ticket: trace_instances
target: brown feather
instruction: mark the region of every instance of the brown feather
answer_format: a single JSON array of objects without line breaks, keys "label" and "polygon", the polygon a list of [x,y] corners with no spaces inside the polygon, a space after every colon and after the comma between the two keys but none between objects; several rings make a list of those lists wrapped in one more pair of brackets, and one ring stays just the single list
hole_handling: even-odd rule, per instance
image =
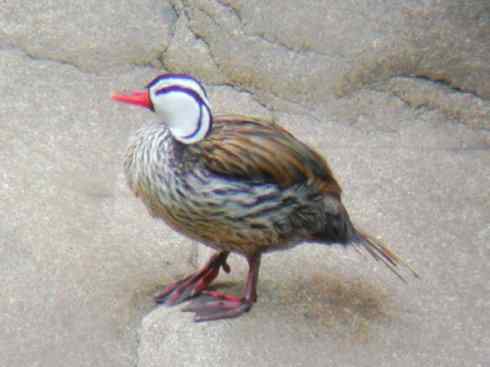
[{"label": "brown feather", "polygon": [[340,197],[341,189],[327,163],[322,157],[283,128],[272,122],[240,115],[215,116],[212,133],[205,140],[189,147],[193,152],[201,156],[207,167],[217,174],[254,181],[271,182],[276,184],[283,188],[306,182],[317,186],[320,192],[334,194]]}]

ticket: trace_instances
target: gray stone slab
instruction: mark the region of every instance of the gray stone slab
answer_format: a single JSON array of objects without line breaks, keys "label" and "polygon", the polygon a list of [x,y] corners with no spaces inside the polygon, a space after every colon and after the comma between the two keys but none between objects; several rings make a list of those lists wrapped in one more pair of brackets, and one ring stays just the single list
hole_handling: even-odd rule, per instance
[{"label": "gray stone slab", "polygon": [[98,77],[81,73],[73,67],[51,62],[33,60],[18,53],[2,51],[0,55],[0,68],[5,71],[0,78],[0,87],[2,91],[0,144],[1,176],[0,207],[3,214],[0,220],[0,276],[2,283],[0,306],[0,353],[4,366],[84,366],[135,365],[136,331],[144,306],[152,304],[148,297],[164,282],[191,269],[189,261],[194,251],[192,245],[146,215],[145,209],[127,190],[121,172],[122,158],[129,132],[137,127],[131,120],[148,119],[152,115],[120,108],[110,101],[110,94],[116,83],[120,88],[146,79],[155,72],[146,69],[114,77]]},{"label": "gray stone slab", "polygon": [[[6,366],[119,366],[270,365],[411,366],[415,365],[480,366],[489,365],[489,313],[490,203],[489,69],[490,9],[487,1],[359,2],[238,1],[192,0],[70,3],[52,0],[34,3],[6,1],[0,9],[0,90],[0,160],[0,277],[3,281],[0,302],[0,357]],[[208,83],[214,111],[271,116],[327,157],[344,188],[344,200],[355,221],[381,237],[418,270],[423,279],[403,285],[379,264],[352,251],[308,245],[265,257],[259,287],[259,303],[241,319],[202,324],[191,323],[191,314],[153,305],[152,296],[163,284],[194,270],[211,252],[184,238],[148,216],[143,205],[128,192],[120,168],[128,136],[152,114],[110,102],[111,90],[140,87],[160,71],[162,65],[167,70],[194,73]],[[217,285],[236,295],[242,288],[246,271],[243,259],[232,257],[233,274],[221,277]]]},{"label": "gray stone slab", "polygon": [[[481,96],[490,97],[490,67],[486,60],[490,59],[489,3],[485,1],[464,2],[459,0],[414,2],[392,1],[388,4],[376,1],[312,2],[306,3],[295,1],[248,1],[172,0],[179,18],[184,17],[193,35],[207,45],[213,62],[207,72],[216,68],[225,75],[227,80],[239,85],[308,105],[326,102],[332,94],[341,96],[394,77],[407,76],[440,81],[459,90],[476,93]],[[174,52],[166,67],[195,70],[203,76],[209,75],[202,67],[176,61]]]},{"label": "gray stone slab", "polygon": [[145,65],[156,61],[168,45],[176,20],[176,14],[168,3],[149,0],[135,2],[127,1],[100,1],[92,0],[80,2],[51,0],[30,2],[31,1],[3,1],[0,10],[0,45],[22,49],[26,53],[37,58],[56,60],[75,65],[84,70],[95,72],[116,67],[125,67],[129,64]]}]

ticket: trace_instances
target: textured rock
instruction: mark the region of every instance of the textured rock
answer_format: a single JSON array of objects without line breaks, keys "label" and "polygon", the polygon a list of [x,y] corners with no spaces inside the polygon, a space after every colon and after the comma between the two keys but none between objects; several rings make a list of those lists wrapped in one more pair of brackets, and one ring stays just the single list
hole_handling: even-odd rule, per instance
[{"label": "textured rock", "polygon": [[156,2],[151,0],[139,1],[101,1],[93,0],[81,2],[75,1],[46,0],[35,2],[4,1],[0,10],[0,44],[21,49],[28,54],[36,58],[56,60],[75,65],[84,70],[98,72],[116,66],[122,67],[128,64],[149,64],[156,61],[163,51],[167,48],[176,19],[176,15],[170,6],[164,2]]},{"label": "textured rock", "polygon": [[[5,366],[117,366],[272,365],[411,366],[415,365],[488,366],[490,226],[490,134],[490,10],[488,1],[329,1],[317,2],[283,1],[182,0],[130,2],[66,2],[46,0],[39,2],[3,2],[0,11],[0,86],[2,93],[0,108],[0,277],[3,281],[0,302],[0,355]],[[190,272],[209,255],[209,250],[181,237],[147,215],[143,206],[127,191],[120,167],[128,135],[152,114],[111,103],[110,90],[140,87],[162,69],[190,72],[207,81],[214,111],[248,113],[273,118],[327,156],[345,191],[344,200],[355,221],[381,236],[419,271],[423,279],[403,285],[378,263],[351,252],[311,245],[264,257],[259,288],[259,303],[241,319],[194,325],[189,314],[153,305],[151,297],[164,283]],[[231,259],[233,274],[221,277],[218,286],[237,294],[242,288],[246,271],[245,262],[236,256]]]},{"label": "textured rock", "polygon": [[167,69],[179,71],[190,71],[198,77],[205,80],[210,83],[219,83],[224,82],[225,78],[220,72],[212,57],[210,49],[203,39],[196,37],[191,31],[188,26],[188,21],[186,16],[180,16],[176,24],[175,33],[162,61]]},{"label": "textured rock", "polygon": [[[3,214],[0,223],[0,275],[3,284],[0,305],[0,354],[4,365],[21,366],[35,365],[44,366],[87,366],[130,365],[135,363],[135,329],[143,312],[142,299],[148,298],[164,280],[190,270],[187,260],[193,256],[192,246],[145,215],[144,208],[127,192],[121,173],[121,162],[129,131],[137,127],[126,118],[128,111],[120,110],[109,99],[111,86],[137,83],[155,73],[146,69],[120,76],[96,77],[81,73],[71,66],[50,62],[32,60],[18,53],[0,52],[0,68],[7,71],[0,78],[0,86],[3,96],[0,111],[2,126],[0,136],[1,182],[0,207]],[[134,111],[133,117],[142,119],[149,116]]]},{"label": "textured rock", "polygon": [[388,4],[376,1],[358,2],[320,2],[304,4],[300,2],[260,1],[172,0],[180,17],[186,17],[191,31],[208,45],[214,62],[229,81],[248,88],[306,104],[315,104],[329,100],[332,95],[344,95],[374,83],[401,76],[416,76],[444,82],[457,89],[478,94],[488,98],[490,94],[490,67],[486,60],[490,59],[490,7],[487,1],[464,2],[456,0],[446,2],[430,1],[407,3],[403,1],[392,1]]}]

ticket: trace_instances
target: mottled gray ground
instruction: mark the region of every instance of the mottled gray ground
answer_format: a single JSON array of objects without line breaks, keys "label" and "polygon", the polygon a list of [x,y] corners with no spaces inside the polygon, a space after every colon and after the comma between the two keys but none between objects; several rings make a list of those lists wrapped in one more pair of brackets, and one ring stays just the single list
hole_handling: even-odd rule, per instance
[{"label": "mottled gray ground", "polygon": [[[368,1],[258,1],[207,0],[68,2],[53,0],[26,2],[6,0],[0,8],[0,210],[0,280],[0,357],[4,366],[390,366],[486,366],[490,364],[490,40],[490,3],[486,0]],[[405,286],[379,264],[352,251],[310,245],[264,257],[257,305],[241,319],[199,324],[191,323],[191,314],[153,305],[152,297],[162,285],[190,271],[205,260],[210,251],[170,231],[162,222],[151,219],[125,186],[121,166],[127,138],[143,121],[154,118],[151,113],[111,103],[111,90],[139,87],[163,70],[193,73],[207,83],[215,111],[249,113],[273,118],[326,155],[344,188],[346,204],[357,222],[382,237],[422,275]],[[234,257],[232,275],[221,277],[219,285],[231,292],[240,292],[246,270],[242,260]]]}]

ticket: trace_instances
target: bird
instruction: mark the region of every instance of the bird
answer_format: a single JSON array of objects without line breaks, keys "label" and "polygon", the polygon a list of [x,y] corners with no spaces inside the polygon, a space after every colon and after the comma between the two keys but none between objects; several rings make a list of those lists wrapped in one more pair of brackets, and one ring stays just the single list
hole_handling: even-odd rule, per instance
[{"label": "bird", "polygon": [[[413,269],[382,242],[354,225],[341,200],[342,190],[326,160],[318,153],[275,122],[266,119],[236,114],[215,115],[212,110],[208,94],[202,82],[191,75],[182,73],[164,73],[156,77],[142,89],[131,92],[113,92],[112,100],[138,106],[151,110],[158,116],[158,120],[145,124],[130,140],[124,163],[124,170],[128,186],[135,195],[142,200],[151,216],[161,219],[174,230],[211,248],[216,251],[202,268],[194,273],[165,287],[155,298],[157,303],[170,306],[188,302],[183,311],[194,312],[194,321],[207,321],[237,317],[249,311],[257,300],[257,285],[262,254],[287,249],[300,244],[316,243],[364,249],[377,260],[381,261],[396,275],[404,280],[399,267],[407,268],[414,276],[419,277]],[[231,253],[238,254],[247,259],[249,270],[241,296],[228,294],[208,288],[221,269],[228,274],[231,269],[226,260]]]}]

